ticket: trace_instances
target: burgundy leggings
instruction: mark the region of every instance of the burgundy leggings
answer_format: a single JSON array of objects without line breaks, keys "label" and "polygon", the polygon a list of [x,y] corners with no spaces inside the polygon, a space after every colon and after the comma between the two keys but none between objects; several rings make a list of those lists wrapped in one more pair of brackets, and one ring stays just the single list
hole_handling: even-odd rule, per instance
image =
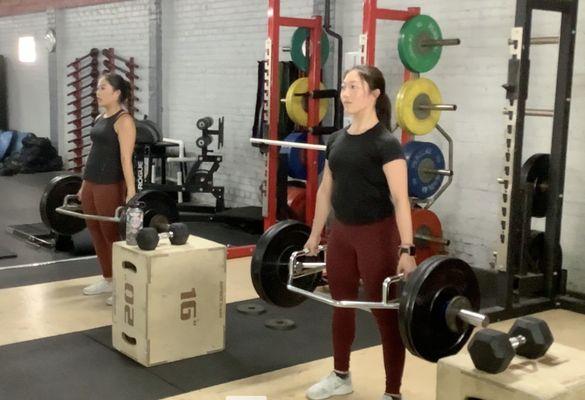
[{"label": "burgundy leggings", "polygon": [[[112,217],[117,207],[124,204],[125,200],[125,185],[123,181],[112,184],[97,184],[86,180],[83,188],[81,200],[84,213]],[[90,233],[95,250],[102,269],[103,276],[109,279],[112,275],[112,243],[119,240],[119,235],[118,224],[113,222],[106,222],[91,220],[86,220],[86,224]]]},{"label": "burgundy leggings", "polygon": [[[400,240],[394,215],[383,220],[363,225],[346,225],[334,219],[328,240],[327,259],[327,276],[332,297],[336,300],[353,300],[357,299],[360,277],[363,282],[364,290],[367,301],[381,301],[382,285],[385,278],[395,274],[398,260],[398,248]],[[372,310],[381,335],[386,377],[386,393],[399,394],[405,359],[405,349],[399,333],[397,310],[379,310]],[[334,307],[332,328],[334,353],[334,368],[341,372],[349,370],[350,353],[355,334],[355,309],[340,308]],[[391,285],[390,298],[396,297],[396,287]]]}]

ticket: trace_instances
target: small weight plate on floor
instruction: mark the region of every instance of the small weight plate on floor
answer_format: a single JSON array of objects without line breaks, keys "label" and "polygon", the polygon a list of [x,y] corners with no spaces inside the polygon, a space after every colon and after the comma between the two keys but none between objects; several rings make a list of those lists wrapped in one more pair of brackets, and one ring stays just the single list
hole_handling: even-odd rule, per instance
[{"label": "small weight plate on floor", "polygon": [[420,199],[425,199],[434,195],[440,188],[443,182],[444,176],[427,171],[430,170],[443,170],[445,167],[445,160],[442,152],[439,147],[432,143],[410,141],[403,146],[403,151],[406,159],[408,171],[408,188],[410,196]]},{"label": "small weight plate on floor", "polygon": [[249,315],[260,315],[266,312],[266,308],[258,304],[241,304],[236,307],[238,312]]},{"label": "small weight plate on floor", "polygon": [[[291,84],[286,94],[285,105],[287,113],[293,122],[302,126],[308,126],[308,105],[306,93],[308,93],[309,85],[308,78],[304,77],[298,79]],[[329,99],[325,98],[319,100],[319,122],[323,120],[327,112],[329,104]],[[325,90],[326,88],[324,84],[320,82],[320,89]]]},{"label": "small weight plate on floor", "polygon": [[[306,72],[309,67],[309,62],[308,57],[306,54],[306,42],[308,41],[310,33],[308,29],[300,27],[296,29],[291,38],[291,58],[295,65],[301,70]],[[322,31],[320,49],[321,50],[320,61],[321,67],[326,63],[329,53],[329,43],[328,36]]]},{"label": "small weight plate on floor", "polygon": [[[287,147],[282,147],[279,153],[288,155],[288,173],[291,178],[304,180],[307,178],[306,159],[306,149]],[[293,132],[285,137],[284,141],[296,143],[307,143],[307,134],[303,132]],[[319,150],[318,155],[318,173],[321,173],[324,167],[325,161],[325,152]]]},{"label": "small weight plate on floor", "polygon": [[449,302],[458,296],[462,296],[469,300],[472,312],[479,310],[480,300],[479,284],[473,271],[467,263],[460,259],[439,255],[426,260],[415,269],[404,283],[399,308],[399,328],[402,339],[406,347],[412,354],[428,361],[435,362],[441,358],[455,354],[464,346],[475,327],[471,326],[460,332],[453,332],[447,324],[446,313]]},{"label": "small weight plate on floor", "polygon": [[442,238],[442,227],[438,216],[430,210],[419,208],[412,208],[412,220],[414,237],[414,241],[416,248],[416,253],[415,258],[418,265],[432,256],[440,254],[444,252],[444,248],[443,244],[417,238],[416,236],[419,235],[429,236],[437,238]]},{"label": "small weight plate on floor", "polygon": [[418,15],[405,22],[401,28],[398,43],[398,52],[401,60],[405,67],[414,72],[421,73],[427,72],[433,68],[438,62],[440,58],[442,50],[442,46],[422,46],[424,40],[438,40],[442,39],[442,34],[438,24],[434,19],[427,15]]},{"label": "small weight plate on floor", "polygon": [[439,90],[433,81],[425,78],[407,80],[401,87],[396,98],[396,111],[398,124],[404,129],[415,135],[423,135],[429,133],[434,129],[440,118],[441,111],[437,110],[423,110],[417,107],[421,105],[442,104],[442,98]]},{"label": "small weight plate on floor", "polygon": [[[252,257],[251,266],[251,278],[255,289],[260,298],[269,303],[282,307],[294,307],[306,300],[305,296],[288,290],[287,285],[289,273],[288,261],[293,251],[301,251],[309,236],[310,228],[306,225],[296,220],[286,220],[277,223],[265,231],[258,241]],[[320,279],[320,273],[300,277],[294,280],[294,285],[311,292],[316,288],[317,283]],[[305,257],[314,261],[323,261],[323,253],[318,257]]]},{"label": "small weight plate on floor", "polygon": [[63,206],[63,201],[66,195],[76,194],[80,189],[82,182],[82,178],[78,175],[61,175],[53,178],[49,181],[41,198],[39,208],[42,221],[48,228],[57,233],[64,236],[70,236],[83,230],[86,226],[85,219],[64,215],[56,212],[56,208]]},{"label": "small weight plate on floor", "polygon": [[548,207],[548,192],[549,170],[549,162],[550,158],[549,154],[539,153],[530,157],[523,165],[521,171],[521,181],[533,187],[532,208],[532,216],[541,218],[546,216],[546,212]]},{"label": "small weight plate on floor", "polygon": [[290,319],[278,318],[274,318],[276,319],[269,319],[265,321],[264,325],[268,328],[276,330],[290,330],[295,329],[296,325],[294,321]]}]

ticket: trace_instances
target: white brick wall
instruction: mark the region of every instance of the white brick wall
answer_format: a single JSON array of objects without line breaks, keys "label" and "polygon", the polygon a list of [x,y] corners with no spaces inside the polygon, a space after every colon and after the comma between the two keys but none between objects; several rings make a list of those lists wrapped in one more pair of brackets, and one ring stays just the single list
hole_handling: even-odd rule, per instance
[{"label": "white brick wall", "polygon": [[[43,38],[47,27],[46,13],[35,13],[26,15],[5,17],[0,18],[0,53],[6,57],[9,118],[9,127],[14,130],[29,131],[43,137],[49,137],[50,133],[49,118],[49,101],[48,56],[45,50]],[[22,36],[34,36],[36,41],[37,59],[36,63],[26,64],[18,61],[18,39]]]},{"label": "white brick wall", "polygon": [[[265,41],[267,36],[267,0],[203,0],[199,1],[176,1],[163,4],[163,80],[164,135],[185,140],[188,151],[198,150],[193,143],[201,133],[194,125],[197,118],[208,115],[216,119],[220,116],[225,116],[225,143],[222,153],[225,159],[215,176],[217,185],[224,185],[226,189],[226,202],[228,206],[259,205],[259,186],[264,173],[264,162],[257,149],[249,144],[253,120],[257,83],[257,61],[264,58]],[[312,15],[313,0],[283,0],[280,13],[285,16],[307,17]],[[281,43],[287,45],[293,28],[282,28],[281,33]]]},{"label": "white brick wall", "polygon": [[[405,9],[416,5],[438,21],[445,37],[461,37],[462,46],[446,48],[438,66],[425,75],[437,83],[446,102],[459,105],[458,112],[442,114],[441,125],[453,136],[455,147],[454,183],[433,208],[441,219],[453,253],[480,267],[487,267],[497,240],[500,192],[496,179],[502,173],[505,125],[501,110],[505,103],[502,85],[507,77],[507,39],[514,21],[515,1],[495,0],[490,2],[445,0],[440,2],[379,0],[379,7]],[[163,5],[163,130],[164,136],[186,140],[188,151],[195,152],[195,140],[200,134],[193,123],[205,115],[226,117],[224,161],[216,176],[217,184],[225,185],[227,206],[259,205],[259,187],[264,171],[264,159],[248,142],[252,128],[256,89],[256,61],[263,58],[267,25],[267,0],[164,0]],[[120,55],[134,56],[139,65],[141,109],[148,113],[148,66],[150,53],[149,12],[153,0],[132,0],[125,2],[65,10],[58,16],[59,64],[63,71],[60,83],[61,114],[65,115],[64,80],[66,63],[93,48],[114,47]],[[46,26],[46,15],[42,13],[0,19],[0,52],[9,58],[10,117],[12,127],[48,136],[48,82],[46,52],[39,48],[39,63],[25,66],[17,63],[16,44],[18,34],[34,34],[40,45]],[[585,31],[580,23],[578,29],[563,220],[562,240],[565,267],[569,270],[569,288],[585,292],[585,268],[581,263],[585,252],[579,240],[585,227],[583,162],[585,121],[580,112],[584,105],[585,69],[583,65]],[[554,93],[557,46],[533,47],[529,107],[550,109]],[[401,23],[380,22],[378,26],[377,63],[386,75],[392,99],[402,83],[402,66],[397,56],[396,43]],[[357,51],[362,22],[362,0],[334,0],[333,28],[344,37],[344,51]],[[551,136],[551,120],[529,117],[526,122],[524,159],[534,153],[548,150]],[[323,0],[282,0],[282,15],[306,17],[323,4]],[[558,34],[559,16],[536,11],[533,24],[534,36]],[[287,43],[293,30],[289,28],[281,31],[282,45]],[[421,138],[437,142],[437,133]],[[60,132],[66,131],[62,116]],[[584,21],[582,6],[579,21]],[[541,220],[534,225],[542,227]]]},{"label": "white brick wall", "polygon": [[[57,21],[57,35],[60,43],[59,52],[59,80],[61,112],[62,118],[60,123],[61,141],[60,149],[65,159],[71,157],[64,150],[71,147],[65,142],[73,137],[65,133],[73,128],[66,123],[73,118],[65,114],[74,108],[66,104],[74,99],[70,96],[66,96],[72,89],[66,86],[70,79],[65,76],[73,69],[66,68],[67,64],[88,53],[91,48],[114,48],[115,53],[125,58],[134,57],[135,62],[140,67],[135,71],[139,78],[135,83],[141,90],[135,94],[141,100],[135,104],[140,111],[137,117],[148,113],[149,80],[148,69],[150,60],[149,25],[150,0],[135,0],[129,1],[63,10]],[[104,69],[102,61],[104,57],[100,55],[100,72]],[[115,65],[122,65],[117,60]]]},{"label": "white brick wall", "polygon": [[[461,2],[452,0],[437,2],[379,0],[379,7],[402,9],[420,5],[423,14],[431,15],[438,21],[445,37],[460,37],[462,46],[445,48],[440,63],[425,76],[435,81],[441,90],[445,102],[458,104],[459,110],[453,113],[444,113],[440,123],[454,138],[454,182],[434,206],[435,212],[440,216],[446,235],[452,242],[451,251],[477,266],[487,267],[496,244],[500,201],[500,188],[495,179],[503,173],[504,121],[501,111],[505,103],[504,90],[500,87],[507,79],[507,39],[514,21],[515,2],[507,0],[493,0],[488,5],[478,1]],[[585,249],[580,243],[580,234],[585,226],[585,215],[582,198],[585,193],[585,182],[580,172],[585,166],[583,133],[585,121],[580,111],[585,101],[582,95],[585,78],[583,63],[585,31],[578,28],[573,85],[573,100],[568,150],[562,237],[564,253],[564,267],[569,270],[569,289],[585,291],[585,268],[581,261],[585,256]],[[528,106],[534,108],[552,108],[555,86],[557,46],[534,46],[530,57],[532,64]],[[377,65],[385,72],[393,100],[402,80],[402,68],[396,49],[397,35],[401,24],[397,22],[378,22]],[[362,2],[340,1],[336,10],[337,28],[344,37],[344,51],[357,51],[362,25]],[[552,120],[528,117],[525,126],[524,159],[537,152],[548,152],[550,145]],[[533,23],[533,36],[557,35],[560,23],[559,14],[535,11]],[[421,139],[437,142],[438,132]],[[584,11],[581,7],[578,20],[583,21]],[[543,228],[541,221],[536,221],[535,227]]]}]

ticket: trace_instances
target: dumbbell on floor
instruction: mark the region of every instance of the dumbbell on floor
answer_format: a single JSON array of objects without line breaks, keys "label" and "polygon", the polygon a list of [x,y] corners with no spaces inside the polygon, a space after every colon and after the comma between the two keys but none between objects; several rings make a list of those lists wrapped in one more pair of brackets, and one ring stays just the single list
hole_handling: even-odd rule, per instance
[{"label": "dumbbell on floor", "polygon": [[148,227],[141,229],[138,233],[136,238],[139,248],[143,250],[154,250],[157,246],[160,238],[169,238],[172,245],[182,245],[187,242],[189,235],[188,227],[182,223],[173,223],[168,226],[168,232],[159,233],[155,227]]},{"label": "dumbbell on floor", "polygon": [[495,374],[504,371],[508,366],[512,360],[515,354],[531,359],[535,359],[543,356],[554,341],[553,336],[548,326],[545,321],[532,317],[520,317],[513,325],[508,333],[498,331],[491,329],[484,329],[477,332],[473,337],[469,343],[468,348],[472,361],[477,369],[486,372]]}]

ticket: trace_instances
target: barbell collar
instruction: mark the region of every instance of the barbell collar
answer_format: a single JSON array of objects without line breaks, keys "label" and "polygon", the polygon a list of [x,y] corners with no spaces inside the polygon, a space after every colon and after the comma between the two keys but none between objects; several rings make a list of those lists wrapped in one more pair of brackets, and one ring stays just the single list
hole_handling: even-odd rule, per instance
[{"label": "barbell collar", "polygon": [[526,343],[527,341],[526,337],[523,336],[523,335],[519,335],[515,337],[512,337],[509,339],[511,344],[514,349],[516,349],[520,346]]},{"label": "barbell collar", "polygon": [[478,313],[470,310],[462,309],[457,312],[457,317],[471,325],[484,328],[488,326],[490,322],[488,316],[483,314]]},{"label": "barbell collar", "polygon": [[441,244],[445,246],[449,246],[450,244],[450,240],[430,235],[420,234],[415,234],[415,239],[421,240],[423,241]]},{"label": "barbell collar", "polygon": [[272,145],[284,147],[297,148],[314,150],[325,151],[327,146],[323,145],[291,142],[276,140],[265,139],[255,138],[250,138],[250,142],[253,143],[259,144]]},{"label": "barbell collar", "polygon": [[421,104],[417,106],[418,109],[425,110],[448,111],[456,111],[457,109],[457,105],[453,104]]},{"label": "barbell collar", "polygon": [[426,168],[422,168],[421,171],[425,173],[429,173],[438,175],[447,176],[453,176],[453,172],[452,170],[436,169]]},{"label": "barbell collar", "polygon": [[454,38],[452,39],[430,39],[421,41],[420,43],[422,47],[427,47],[448,46],[453,46],[460,45],[461,42],[459,38]]}]

